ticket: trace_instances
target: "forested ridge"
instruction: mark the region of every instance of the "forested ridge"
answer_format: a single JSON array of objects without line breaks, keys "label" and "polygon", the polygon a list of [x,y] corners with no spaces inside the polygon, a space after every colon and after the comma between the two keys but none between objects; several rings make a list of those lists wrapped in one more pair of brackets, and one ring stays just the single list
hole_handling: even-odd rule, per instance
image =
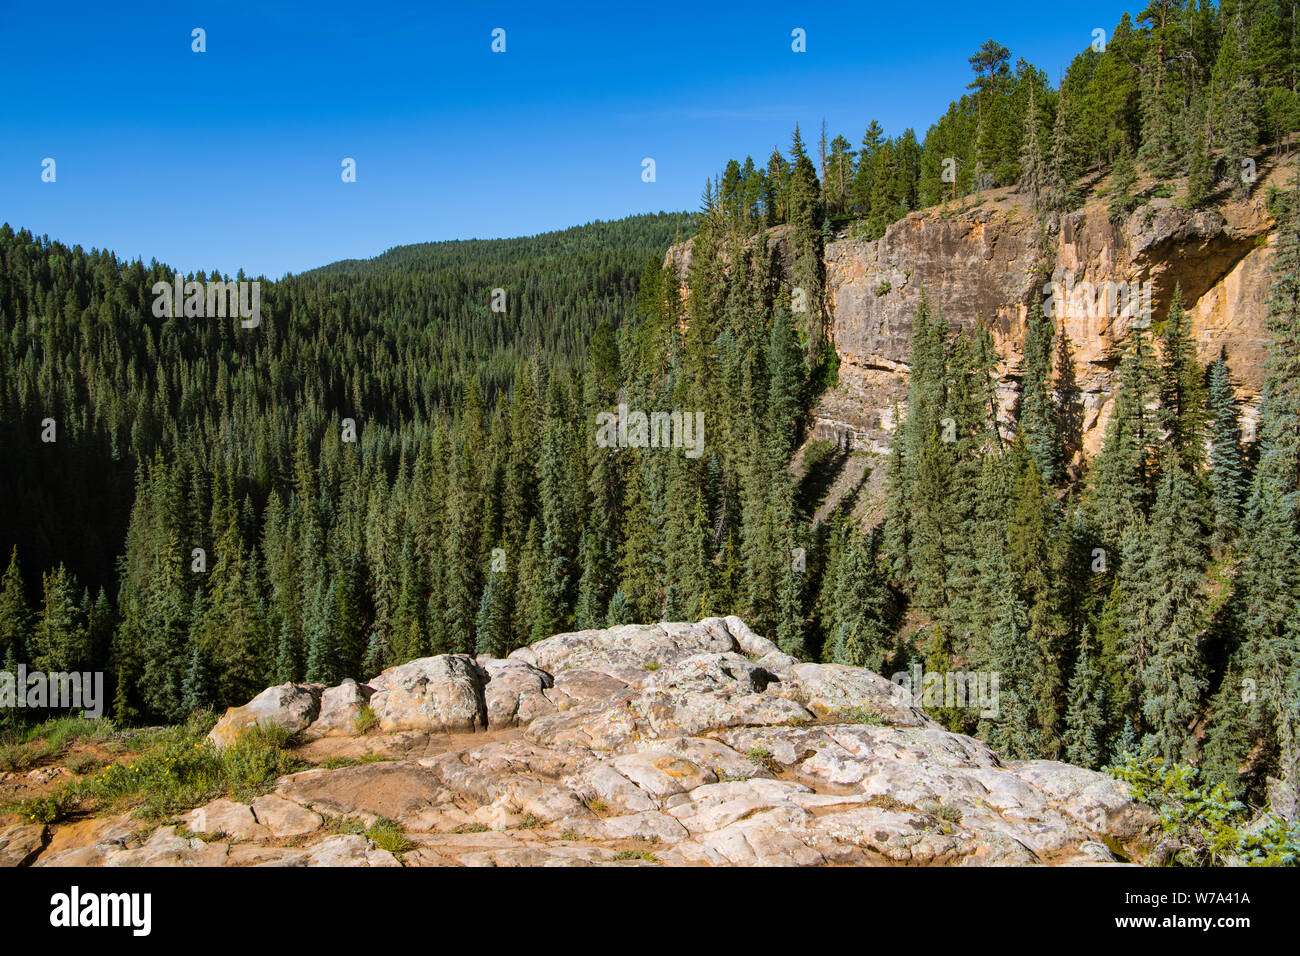
[{"label": "forested ridge", "polygon": [[[811,150],[800,133],[763,168],[734,161],[706,185],[700,214],[637,217],[524,240],[426,244],[263,284],[261,324],[152,317],[150,288],[171,271],[0,230],[0,486],[9,492],[0,543],[13,556],[0,588],[0,654],[47,670],[106,669],[119,721],[178,721],[194,708],[242,703],[271,682],[371,677],[385,666],[436,652],[503,654],[564,629],[735,613],[794,655],[894,671],[992,671],[1002,675],[999,716],[932,707],[950,727],[982,735],[1010,757],[1049,756],[1096,768],[1128,748],[1201,766],[1211,779],[1258,800],[1269,775],[1297,781],[1300,741],[1300,211],[1293,190],[1264,196],[1277,219],[1269,373],[1256,441],[1245,443],[1225,363],[1198,364],[1183,303],[1127,343],[1107,441],[1080,484],[1066,475],[1062,453],[1076,408],[1053,323],[1033,312],[1015,423],[999,426],[992,394],[996,353],[977,316],[916,315],[907,410],[888,461],[889,501],[882,526],[861,528],[847,506],[814,523],[822,449],[810,444],[801,481],[789,464],[805,441],[808,412],[837,371],[825,321],[823,245],[838,227],[871,238],[911,210],[1012,183],[1041,220],[1100,195],[1118,218],[1165,189],[1191,207],[1251,193],[1250,163],[1283,149],[1297,123],[1300,40],[1290,4],[1152,4],[1075,60],[1059,86],[991,40],[972,57],[973,86],[918,140],[909,130],[890,140],[873,122],[859,152],[840,136]],[[705,452],[598,445],[597,415],[616,409],[705,412]],[[662,265],[669,243],[693,235],[688,271]],[[765,231],[780,224],[789,259],[774,258]]]}]

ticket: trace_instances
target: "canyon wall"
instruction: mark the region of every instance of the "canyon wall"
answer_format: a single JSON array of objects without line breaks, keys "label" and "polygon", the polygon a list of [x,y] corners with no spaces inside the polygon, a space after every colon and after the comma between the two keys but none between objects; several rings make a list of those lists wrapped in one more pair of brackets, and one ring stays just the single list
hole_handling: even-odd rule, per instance
[{"label": "canyon wall", "polygon": [[[840,361],[838,383],[824,395],[813,413],[814,434],[852,449],[884,453],[906,408],[908,365],[915,315],[922,293],[950,322],[972,330],[979,322],[991,331],[1001,359],[997,374],[1002,419],[1009,429],[1014,420],[1030,306],[1037,296],[1054,312],[1058,344],[1057,385],[1073,386],[1082,422],[1071,464],[1075,474],[1100,448],[1118,385],[1118,362],[1141,310],[1131,314],[1106,298],[1109,287],[1146,291],[1150,308],[1145,320],[1160,329],[1177,285],[1181,288],[1200,362],[1208,364],[1224,352],[1240,400],[1245,438],[1251,441],[1264,374],[1266,318],[1274,224],[1263,199],[1270,184],[1282,185],[1290,177],[1281,164],[1260,180],[1250,199],[1192,212],[1165,198],[1152,199],[1120,223],[1110,220],[1103,199],[1094,197],[1077,212],[1046,218],[1041,231],[1014,187],[987,191],[958,204],[918,211],[890,226],[882,238],[869,242],[843,233],[825,246],[828,328]],[[789,284],[788,226],[779,226],[767,233],[768,252],[778,275]],[[664,261],[688,280],[692,246],[688,241],[670,249]]]},{"label": "canyon wall", "polygon": [[[1262,382],[1272,222],[1261,199],[1195,212],[1179,209],[1168,199],[1152,201],[1122,222],[1112,223],[1100,202],[1046,221],[1044,239],[1012,188],[983,193],[980,204],[962,211],[928,208],[897,222],[876,242],[843,237],[826,245],[826,276],[831,334],[841,363],[838,385],[827,394],[814,412],[817,434],[883,453],[906,403],[908,362],[914,316],[922,294],[950,321],[969,329],[982,322],[991,332],[1001,357],[997,381],[1004,419],[1010,421],[1016,401],[1030,304],[1056,284],[1054,319],[1066,359],[1058,362],[1058,380],[1073,380],[1083,412],[1080,459],[1098,452],[1117,388],[1120,354],[1141,311],[1126,315],[1122,302],[1108,302],[1107,285],[1149,289],[1150,320],[1157,325],[1165,319],[1176,285],[1181,287],[1200,361],[1207,364],[1225,351],[1250,434]],[[1039,261],[1046,261],[1051,275],[1039,271]]]}]

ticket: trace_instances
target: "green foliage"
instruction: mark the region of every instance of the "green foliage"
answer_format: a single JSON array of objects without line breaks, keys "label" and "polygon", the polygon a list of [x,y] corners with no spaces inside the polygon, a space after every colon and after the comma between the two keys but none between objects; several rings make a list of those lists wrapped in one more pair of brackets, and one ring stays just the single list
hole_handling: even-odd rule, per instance
[{"label": "green foliage", "polygon": [[379,817],[371,825],[364,830],[365,836],[373,842],[376,847],[397,855],[415,848],[415,844],[410,841],[406,836],[404,828],[399,822],[383,817]]},{"label": "green foliage", "polygon": [[374,710],[368,705],[363,705],[358,711],[353,721],[355,732],[360,735],[364,735],[374,728],[378,723],[378,719]]},{"label": "green foliage", "polygon": [[1236,860],[1250,865],[1289,866],[1300,865],[1300,829],[1275,817],[1265,818],[1259,826],[1246,823],[1246,806],[1230,798],[1222,785],[1205,786],[1199,782],[1196,768],[1166,763],[1157,758],[1143,759],[1126,751],[1108,771],[1128,784],[1133,798],[1154,808],[1162,835],[1159,844],[1152,849],[1148,863],[1175,866],[1221,866]]},{"label": "green foliage", "polygon": [[303,766],[285,747],[288,735],[276,730],[259,728],[242,735],[234,745],[221,752],[182,726],[152,735],[145,748],[107,766],[92,776],[69,783],[34,810],[41,813],[65,813],[74,807],[107,811],[130,809],[136,816],[153,821],[162,821],[222,795],[246,800],[268,790],[280,776]]}]

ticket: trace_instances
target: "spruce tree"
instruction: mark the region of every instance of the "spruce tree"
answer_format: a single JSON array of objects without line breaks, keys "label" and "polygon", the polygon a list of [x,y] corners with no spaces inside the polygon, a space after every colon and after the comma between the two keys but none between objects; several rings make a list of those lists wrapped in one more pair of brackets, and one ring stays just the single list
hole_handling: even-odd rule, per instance
[{"label": "spruce tree", "polygon": [[1053,327],[1051,321],[1043,317],[1041,301],[1036,296],[1031,306],[1024,349],[1024,366],[1021,381],[1020,414],[1019,425],[1024,434],[1025,443],[1044,481],[1049,485],[1056,483],[1060,458],[1059,415],[1053,399],[1052,380],[1053,345]]},{"label": "spruce tree", "polygon": [[0,655],[12,654],[16,661],[27,660],[27,648],[31,634],[31,613],[27,603],[24,586],[18,562],[18,550],[15,544],[2,581],[0,581]]},{"label": "spruce tree", "polygon": [[1208,408],[1210,423],[1210,468],[1209,472],[1216,529],[1221,541],[1231,540],[1240,526],[1242,505],[1246,488],[1245,462],[1240,442],[1240,426],[1235,391],[1231,383],[1225,358],[1222,353],[1209,369]]},{"label": "spruce tree", "polygon": [[1034,85],[1031,80],[1029,87],[1029,99],[1023,135],[1021,139],[1019,192],[1027,197],[1030,210],[1036,215],[1046,206],[1048,176],[1042,148],[1039,139],[1039,112]]},{"label": "spruce tree", "polygon": [[1106,758],[1104,735],[1107,720],[1106,685],[1097,662],[1089,631],[1085,627],[1076,659],[1074,672],[1069,683],[1069,701],[1066,714],[1064,736],[1065,759],[1070,763],[1091,769],[1098,769]]},{"label": "spruce tree", "polygon": [[1165,434],[1164,454],[1176,453],[1185,464],[1191,467],[1197,467],[1203,442],[1205,391],[1203,385],[1203,371],[1196,358],[1195,348],[1190,336],[1190,322],[1183,305],[1181,286],[1176,284],[1162,334],[1158,391],[1159,401],[1159,423]]},{"label": "spruce tree", "polygon": [[1108,214],[1112,220],[1119,220],[1124,218],[1137,206],[1139,201],[1135,193],[1138,180],[1137,173],[1130,148],[1126,140],[1112,170],[1108,207]]},{"label": "spruce tree", "polygon": [[1297,502],[1300,498],[1300,319],[1300,195],[1295,187],[1276,197],[1275,214],[1278,223],[1268,317],[1269,346],[1268,371],[1264,384],[1259,434],[1260,456],[1253,478],[1244,524],[1244,633],[1248,636],[1242,653],[1246,668],[1258,683],[1261,704],[1272,724],[1272,737],[1279,751],[1279,772],[1293,792],[1300,792],[1300,524],[1297,520]]},{"label": "spruce tree", "polygon": [[892,636],[889,621],[890,598],[885,577],[877,561],[875,535],[866,535],[847,522],[840,533],[842,551],[835,567],[833,585],[830,590],[829,629],[827,645],[823,652],[824,659],[830,662],[862,667],[880,673],[892,646]]},{"label": "spruce tree", "polygon": [[1202,647],[1208,607],[1202,579],[1208,560],[1208,531],[1197,484],[1189,468],[1175,455],[1165,469],[1146,538],[1143,559],[1129,600],[1143,603],[1147,609],[1135,623],[1145,631],[1142,637],[1149,653],[1138,669],[1142,692],[1142,715],[1153,737],[1154,748],[1166,761],[1185,762],[1193,755],[1189,731],[1199,711],[1207,685]]}]

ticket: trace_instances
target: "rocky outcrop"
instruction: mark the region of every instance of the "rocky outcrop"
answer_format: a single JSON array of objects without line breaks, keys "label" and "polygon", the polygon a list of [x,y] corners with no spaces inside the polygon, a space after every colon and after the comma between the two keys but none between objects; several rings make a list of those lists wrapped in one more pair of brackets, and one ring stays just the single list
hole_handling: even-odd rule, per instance
[{"label": "rocky outcrop", "polygon": [[892,225],[881,239],[870,243],[845,237],[826,246],[827,291],[832,335],[841,361],[840,382],[815,413],[822,434],[879,452],[886,450],[900,413],[905,411],[907,374],[913,320],[922,292],[946,318],[968,329],[982,322],[991,332],[1003,361],[998,371],[1001,412],[1007,421],[1017,396],[1029,308],[1034,299],[1047,300],[1053,283],[1062,294],[1053,311],[1067,359],[1060,365],[1079,397],[1081,458],[1098,452],[1117,385],[1117,362],[1137,316],[1125,316],[1121,299],[1111,303],[1106,290],[1150,285],[1151,312],[1145,321],[1162,322],[1178,284],[1188,309],[1199,360],[1208,364],[1225,348],[1234,383],[1252,418],[1262,382],[1263,332],[1271,255],[1268,240],[1271,223],[1261,203],[1233,204],[1197,213],[1176,208],[1169,200],[1154,200],[1121,223],[1112,223],[1100,202],[1044,222],[1046,274],[1040,270],[1039,229],[1011,189],[987,192],[978,206],[964,212],[925,209]]},{"label": "rocky outcrop", "polygon": [[[1262,380],[1273,223],[1262,199],[1271,185],[1290,181],[1291,161],[1265,165],[1251,199],[1200,211],[1183,210],[1171,199],[1153,198],[1120,223],[1110,221],[1104,198],[1095,195],[1081,210],[1035,222],[1014,188],[989,190],[958,204],[922,209],[891,225],[880,239],[868,242],[845,232],[825,246],[825,270],[829,331],[840,361],[839,380],[813,411],[815,434],[846,448],[884,454],[906,407],[908,369],[914,318],[922,293],[950,322],[972,330],[978,323],[990,330],[1002,361],[997,371],[1000,417],[1010,424],[1018,397],[1028,314],[1034,298],[1046,301],[1053,282],[1061,290],[1054,318],[1063,350],[1058,360],[1059,385],[1075,393],[1076,434],[1071,436],[1074,473],[1100,449],[1118,382],[1118,361],[1134,325],[1119,301],[1112,305],[1106,290],[1123,286],[1150,287],[1150,321],[1159,324],[1167,313],[1176,284],[1181,288],[1200,362],[1209,363],[1224,350],[1242,406],[1244,435],[1251,440]],[[766,235],[768,256],[779,279],[789,284],[787,226]],[[665,260],[687,281],[692,257],[690,240],[670,249]]]},{"label": "rocky outcrop", "polygon": [[[871,865],[1097,864],[1139,856],[1152,815],[1113,777],[1052,761],[1007,761],[977,739],[947,732],[927,715],[906,688],[860,668],[797,662],[735,617],[564,633],[516,651],[505,660],[443,655],[392,667],[367,685],[379,728],[361,738],[345,721],[329,720],[325,704],[309,722],[310,701],[358,703],[361,684],[329,689],[293,684],[271,689],[225,716],[213,743],[227,747],[251,714],[280,727],[301,726],[305,754],[331,745],[363,748],[369,762],[312,769],[282,777],[273,792],[245,802],[219,799],[150,834],[121,821],[83,831],[92,843],[79,845],[56,832],[46,851],[44,830],[0,834],[0,846],[39,865],[580,865],[605,864],[814,865],[832,863]],[[396,855],[356,832],[384,817],[404,826],[409,847]]]}]

